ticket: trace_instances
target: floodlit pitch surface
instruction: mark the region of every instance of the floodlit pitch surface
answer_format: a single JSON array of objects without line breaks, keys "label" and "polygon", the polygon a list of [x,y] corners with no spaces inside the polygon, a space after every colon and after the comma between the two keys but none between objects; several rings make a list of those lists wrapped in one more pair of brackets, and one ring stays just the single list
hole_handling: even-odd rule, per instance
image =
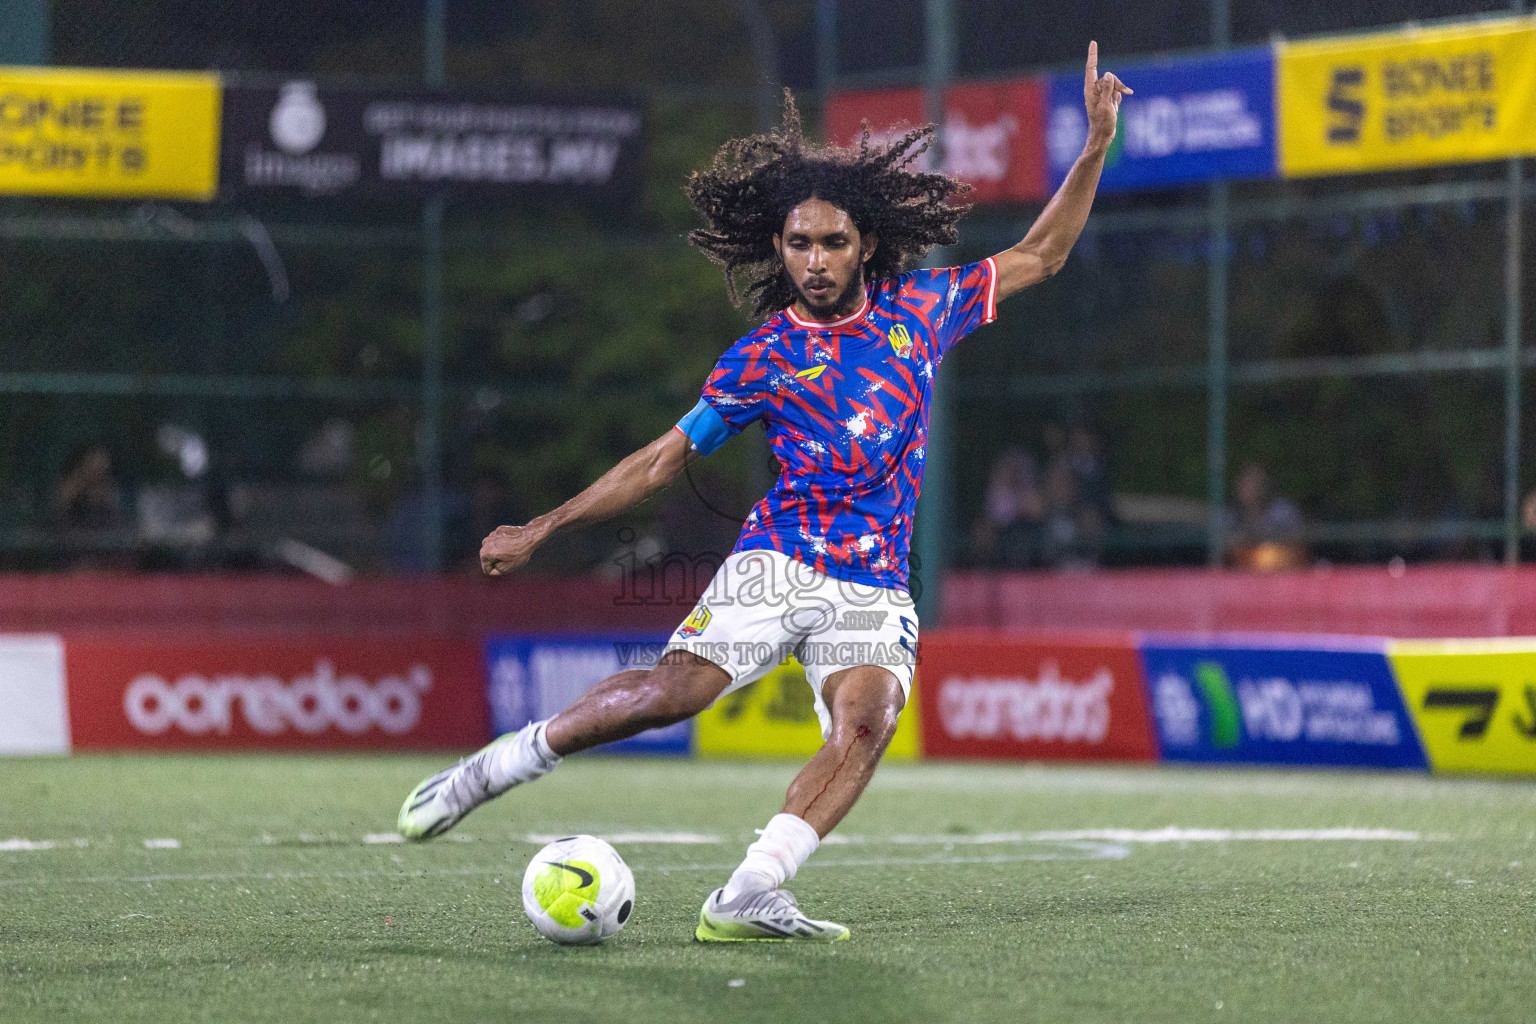
[{"label": "floodlit pitch surface", "polygon": [[[845,841],[824,845],[792,886],[810,911],[850,924],[853,941],[828,947],[698,946],[690,940],[698,907],[777,806],[794,766],[576,758],[550,778],[477,811],[452,837],[415,848],[389,835],[400,798],[439,761],[412,757],[79,757],[0,761],[0,1021],[146,1021],[987,1021],[1530,1021],[1536,1009],[1536,783],[1407,775],[945,765],[887,766],[842,828]],[[636,871],[638,908],[626,931],[600,949],[555,948],[524,920],[517,885],[537,841],[578,830],[611,836]]]}]

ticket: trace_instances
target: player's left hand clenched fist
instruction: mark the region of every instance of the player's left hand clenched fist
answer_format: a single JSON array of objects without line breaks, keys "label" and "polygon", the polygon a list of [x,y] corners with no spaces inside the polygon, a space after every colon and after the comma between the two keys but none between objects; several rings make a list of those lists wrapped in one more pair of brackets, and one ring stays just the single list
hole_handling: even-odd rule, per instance
[{"label": "player's left hand clenched fist", "polygon": [[510,573],[528,562],[541,540],[534,529],[526,526],[500,526],[484,539],[480,552],[480,561],[483,572],[489,576],[498,576]]},{"label": "player's left hand clenched fist", "polygon": [[1123,96],[1133,94],[1133,90],[1126,86],[1112,73],[1098,74],[1097,63],[1098,55],[1096,42],[1090,42],[1086,64],[1084,94],[1089,123],[1089,146],[1107,147],[1115,134],[1119,105]]}]

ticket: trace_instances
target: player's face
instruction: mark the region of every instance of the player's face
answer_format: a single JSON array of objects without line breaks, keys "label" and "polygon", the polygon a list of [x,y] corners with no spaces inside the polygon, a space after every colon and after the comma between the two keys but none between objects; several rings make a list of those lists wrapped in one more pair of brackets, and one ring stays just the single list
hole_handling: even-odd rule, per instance
[{"label": "player's face", "polygon": [[862,299],[863,283],[862,267],[875,250],[874,234],[861,235],[846,212],[824,200],[812,198],[793,208],[786,218],[783,231],[773,239],[789,275],[800,295],[797,305],[813,319],[835,319],[854,311]]}]

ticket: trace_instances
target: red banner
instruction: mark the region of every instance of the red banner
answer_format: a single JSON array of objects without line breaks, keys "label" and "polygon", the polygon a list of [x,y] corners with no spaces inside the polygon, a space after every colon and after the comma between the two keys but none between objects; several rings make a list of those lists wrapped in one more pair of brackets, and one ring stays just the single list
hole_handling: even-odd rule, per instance
[{"label": "red banner", "polygon": [[74,749],[176,748],[189,749],[431,749],[476,747],[490,738],[480,650],[477,642],[436,637],[377,639],[358,637],[159,642],[132,636],[68,636],[65,642],[70,727]]},{"label": "red banner", "polygon": [[924,91],[914,88],[838,92],[829,97],[825,107],[825,129],[828,140],[835,144],[846,146],[857,142],[865,119],[869,124],[872,142],[877,145],[886,145],[898,139],[906,130],[926,123]]},{"label": "red banner", "polygon": [[1080,638],[1020,637],[986,631],[944,630],[923,638],[920,661],[923,750],[925,756],[1022,759],[1155,760],[1156,750],[1138,655],[1131,637]]},{"label": "red banner", "polygon": [[[1027,78],[997,83],[971,83],[952,86],[945,92],[945,121],[943,131],[946,172],[972,185],[970,199],[980,203],[1030,202],[1044,199],[1047,193],[1044,140],[1045,90],[1043,79]],[[863,121],[868,120],[873,143],[889,144],[909,128],[926,122],[924,94],[921,89],[887,89],[838,93],[829,98],[826,109],[827,136],[835,143],[846,145],[857,142]]]}]

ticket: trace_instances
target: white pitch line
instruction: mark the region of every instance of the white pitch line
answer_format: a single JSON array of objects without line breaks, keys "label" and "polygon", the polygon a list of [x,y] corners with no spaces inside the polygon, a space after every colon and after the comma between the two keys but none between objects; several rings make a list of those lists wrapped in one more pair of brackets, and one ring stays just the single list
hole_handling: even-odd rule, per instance
[{"label": "white pitch line", "polygon": [[[613,844],[702,845],[720,844],[728,841],[719,835],[689,832],[662,832],[628,831],[598,834],[598,838]],[[524,838],[528,843],[548,844],[578,833],[569,832],[528,834]]]},{"label": "white pitch line", "polygon": [[1512,780],[1461,778],[1397,771],[1279,771],[1267,768],[1236,770],[1227,768],[1158,766],[1113,768],[1071,767],[1064,765],[984,765],[933,763],[884,765],[871,782],[871,789],[905,792],[957,791],[973,795],[989,791],[1114,794],[1118,795],[1165,794],[1211,797],[1253,796],[1346,798],[1396,802],[1411,801],[1498,801],[1501,807],[1513,800],[1536,805],[1536,786],[1511,786]]},{"label": "white pitch line", "polygon": [[37,841],[20,838],[13,838],[5,840],[0,840],[0,852],[24,852],[71,848],[84,848],[89,842],[85,839],[81,838],[65,841],[42,840]]},{"label": "white pitch line", "polygon": [[[276,881],[398,879],[445,877],[515,876],[521,866],[509,863],[492,867],[412,871],[254,872],[163,874],[124,876],[45,877],[0,879],[0,888],[31,885],[139,884],[173,882]],[[1048,852],[977,857],[961,856],[866,858],[845,860],[812,861],[805,865],[823,868],[1020,863],[1059,860],[1120,859],[1130,854],[1128,849],[1110,844],[1083,843],[1066,853]],[[739,866],[739,861],[667,865],[631,865],[632,871],[665,874],[688,872],[728,872]]]},{"label": "white pitch line", "polygon": [[1038,841],[1093,840],[1127,843],[1208,842],[1247,841],[1368,841],[1417,842],[1425,838],[1420,832],[1373,828],[1274,829],[1244,830],[1181,828],[1170,826],[1161,829],[1140,831],[1119,829],[1108,829],[1033,833],[1028,838]]},{"label": "white pitch line", "polygon": [[[861,846],[878,845],[954,847],[1038,843],[1098,842],[1120,844],[1207,843],[1261,841],[1364,841],[1415,842],[1433,838],[1418,832],[1377,828],[1340,827],[1316,829],[1261,829],[1239,830],[1167,826],[1149,830],[1114,828],[1033,832],[1015,831],[972,834],[902,834],[879,836],[834,833],[822,841],[823,846]],[[616,845],[720,845],[737,841],[717,834],[675,831],[621,831],[602,834],[598,837]],[[25,852],[86,847],[88,840],[57,841],[14,838],[0,841],[0,852]],[[397,833],[367,833],[360,841],[365,845],[401,844],[405,840]],[[522,840],[540,846],[572,835],[573,831],[527,834]],[[177,849],[182,845],[176,839],[144,839],[145,849]]]},{"label": "white pitch line", "polygon": [[1137,830],[1112,828],[1087,830],[985,833],[976,835],[893,835],[882,840],[895,844],[987,845],[1038,842],[1100,841],[1115,843],[1142,843],[1146,844],[1204,842],[1252,841],[1387,841],[1414,842],[1424,839],[1421,833],[1386,829],[1354,828],[1234,830],[1167,826],[1152,830]]},{"label": "white pitch line", "polygon": [[[952,846],[1066,842],[1165,843],[1251,841],[1422,841],[1425,837],[1419,832],[1374,828],[1341,827],[1317,829],[1273,829],[1239,830],[1166,826],[1158,829],[1142,830],[1115,828],[1063,831],[1017,831],[971,834],[899,834],[888,836],[870,836],[834,833],[822,840],[822,846],[887,844]],[[683,832],[617,832],[603,834],[598,837],[615,844],[700,845],[727,843],[731,840],[718,835]],[[525,837],[526,842],[542,844],[552,842],[573,833],[531,833]]]}]

